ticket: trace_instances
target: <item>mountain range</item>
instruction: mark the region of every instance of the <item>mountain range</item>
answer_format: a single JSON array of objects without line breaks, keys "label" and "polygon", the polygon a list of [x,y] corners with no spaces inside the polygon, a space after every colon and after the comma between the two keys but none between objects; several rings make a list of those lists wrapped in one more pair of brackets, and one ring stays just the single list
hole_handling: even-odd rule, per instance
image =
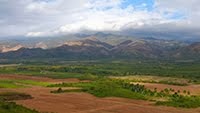
[{"label": "mountain range", "polygon": [[23,59],[46,58],[54,58],[77,59],[97,59],[109,58],[132,59],[158,59],[191,60],[199,60],[200,50],[200,42],[195,42],[191,43],[180,41],[172,40],[158,39],[151,37],[140,37],[140,38],[128,36],[109,34],[101,33],[97,33],[92,35],[77,34],[64,37],[60,38],[55,38],[33,39],[27,41],[28,39],[23,40],[7,41],[1,41],[0,46],[0,59]]}]

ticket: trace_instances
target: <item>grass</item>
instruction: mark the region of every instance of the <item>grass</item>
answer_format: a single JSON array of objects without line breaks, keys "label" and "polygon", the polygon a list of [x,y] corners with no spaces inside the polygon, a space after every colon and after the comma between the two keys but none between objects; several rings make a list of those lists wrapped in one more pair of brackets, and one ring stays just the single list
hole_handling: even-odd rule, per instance
[{"label": "grass", "polygon": [[32,99],[31,95],[25,94],[25,93],[11,92],[3,92],[5,93],[0,93],[0,99],[4,101],[10,101],[15,100],[19,100]]},{"label": "grass", "polygon": [[[69,61],[55,62],[52,64],[48,61],[44,64],[36,62],[25,62],[21,65],[0,67],[0,73],[21,74],[26,75],[43,76],[57,79],[58,78],[78,78],[82,80],[92,80],[92,82],[84,83],[70,83],[56,84],[50,85],[47,83],[33,81],[27,80],[23,81],[17,80],[0,80],[0,88],[18,88],[23,87],[29,85],[33,85],[53,87],[60,87],[61,89],[56,90],[51,93],[77,92],[81,91],[86,92],[94,95],[98,97],[121,97],[126,98],[137,99],[150,100],[155,99],[157,105],[163,105],[188,108],[193,108],[200,107],[200,102],[198,97],[191,96],[186,94],[182,95],[177,92],[169,92],[169,90],[163,91],[151,91],[139,85],[134,85],[126,84],[130,81],[126,80],[114,80],[106,77],[110,76],[115,77],[120,77],[122,76],[126,78],[136,77],[137,78],[131,81],[141,82],[145,82],[166,84],[183,86],[194,83],[199,84],[200,82],[200,62],[186,62],[164,61],[152,61],[144,60],[140,61],[122,60],[100,60],[96,61]],[[76,90],[63,90],[62,91],[62,87],[79,87],[82,89]],[[147,79],[141,79],[144,74],[144,78],[149,78]],[[164,101],[158,101],[161,100],[166,100]]]},{"label": "grass", "polygon": [[172,81],[168,81],[164,80],[166,81],[159,81],[158,83],[171,85],[182,86],[188,86],[190,84],[188,83],[180,82]]},{"label": "grass", "polygon": [[[136,84],[130,84],[130,81],[124,80],[119,80],[106,78],[102,79],[99,79],[91,82],[83,83],[70,83],[54,84],[47,86],[50,87],[60,87],[58,90],[52,91],[52,93],[60,93],[76,91],[75,92],[78,90],[74,90],[68,91],[64,90],[63,91],[61,87],[80,87],[82,89],[77,91],[81,91],[89,93],[98,97],[120,97],[134,99],[150,100],[155,99],[152,101],[156,101],[156,105],[164,105],[177,107],[192,108],[200,107],[200,97],[192,96],[191,96],[188,94],[181,95],[181,93],[179,92],[174,92],[174,90],[172,89],[166,89],[159,92],[156,90],[152,91],[146,88],[142,85]],[[164,100],[166,101],[159,101],[159,99]]]},{"label": "grass", "polygon": [[[27,85],[40,86],[46,86],[50,84],[51,83],[45,82],[36,81],[30,80],[14,80],[13,82],[22,84]],[[12,80],[11,79],[11,81],[12,81]]]},{"label": "grass", "polygon": [[25,86],[17,84],[16,84],[9,80],[0,80],[0,88],[23,88]]},{"label": "grass", "polygon": [[169,77],[152,76],[151,76],[137,75],[133,76],[114,76],[108,77],[114,79],[129,80],[133,82],[148,83],[153,83],[164,84],[173,85],[182,86],[186,86],[190,84],[190,80],[188,79],[183,78]]},{"label": "grass", "polygon": [[157,105],[161,105],[172,106],[176,107],[189,108],[196,108],[200,107],[200,97],[192,96],[193,97],[185,96],[180,96],[181,95],[174,97],[174,96],[169,99],[171,100],[165,101],[159,101],[155,104]]},{"label": "grass", "polygon": [[40,113],[35,110],[32,110],[24,107],[20,105],[18,105],[13,102],[9,102],[7,101],[18,100],[30,99],[33,98],[29,95],[23,93],[11,92],[7,92],[3,93],[0,93],[0,113]]},{"label": "grass", "polygon": [[82,91],[87,92],[94,95],[98,97],[121,97],[125,98],[140,99],[146,100],[147,98],[145,96],[138,93],[135,93],[128,89],[123,88],[118,82],[114,80],[115,81],[113,81],[109,79],[100,79],[102,80],[92,81],[94,82],[82,83],[71,83],[55,84],[50,85],[47,87],[81,87],[82,89]]},{"label": "grass", "polygon": [[11,79],[7,80],[0,80],[0,88],[21,88],[29,86],[27,85],[40,86],[46,86],[50,84],[50,83],[45,82],[41,82],[30,80],[14,80]]},{"label": "grass", "polygon": [[54,78],[69,78],[73,77],[76,78],[80,78],[86,75],[105,76],[122,76],[143,75],[150,75],[154,76],[171,77],[186,78],[191,79],[191,82],[196,81],[194,82],[199,83],[200,79],[200,63],[198,62],[184,62],[166,61],[140,60],[136,61],[126,60],[98,60],[96,61],[63,61],[64,63],[59,62],[55,62],[52,64],[42,64],[38,65],[37,63],[30,62],[20,65],[16,66],[0,67],[0,73],[22,74],[38,76],[44,76]]},{"label": "grass", "polygon": [[18,105],[13,102],[6,102],[0,101],[0,113],[40,113],[35,110],[31,110],[20,105]]}]

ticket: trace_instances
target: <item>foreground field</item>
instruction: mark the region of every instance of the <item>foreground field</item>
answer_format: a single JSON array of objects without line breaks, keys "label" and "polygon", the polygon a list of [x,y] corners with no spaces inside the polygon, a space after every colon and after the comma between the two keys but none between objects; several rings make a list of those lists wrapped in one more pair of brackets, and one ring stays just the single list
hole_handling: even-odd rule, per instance
[{"label": "foreground field", "polygon": [[58,94],[60,95],[48,93],[51,90],[45,89],[36,88],[34,89],[28,90],[23,90],[23,92],[27,92],[33,91],[31,92],[36,92],[40,91],[40,94],[36,93],[31,93],[31,95],[35,98],[31,100],[27,100],[17,101],[17,103],[25,106],[29,108],[33,108],[38,110],[39,111],[43,112],[47,111],[45,112],[68,113],[134,113],[161,113],[159,112],[166,113],[175,113],[179,112],[184,113],[199,113],[200,109],[180,109],[169,107],[154,106],[153,103],[145,101],[138,100],[134,100],[119,98],[103,98],[103,99],[95,97],[89,94],[83,93],[76,93]]},{"label": "foreground field", "polygon": [[[156,106],[154,102],[142,100],[138,100],[121,98],[111,97],[99,98],[87,93],[81,92],[72,92],[55,94],[50,92],[59,88],[57,87],[46,87],[42,85],[28,84],[29,87],[17,88],[0,88],[0,93],[7,92],[19,92],[31,95],[33,97],[32,99],[20,100],[16,100],[15,102],[20,105],[22,105],[26,107],[31,109],[35,109],[40,112],[45,112],[66,113],[134,113],[170,113],[179,113],[177,112],[186,113],[198,113],[200,112],[200,108],[191,108],[193,109],[180,108],[161,106]],[[90,82],[88,81],[81,81],[77,79],[54,79],[42,77],[23,76],[15,75],[0,75],[0,80],[29,80],[37,82],[44,82],[50,84],[58,84],[63,82],[68,83],[79,83]],[[183,88],[188,87],[192,94],[193,94],[192,90],[199,89],[200,89],[200,85],[195,85],[195,87],[192,86],[194,85],[184,86],[178,86],[168,85],[167,87],[174,87],[185,89]],[[145,87],[155,87],[161,85],[161,84],[150,86],[153,84],[149,83],[145,83]],[[73,87],[63,87],[62,90],[70,90],[77,89],[76,87],[72,88]],[[27,85],[27,84],[22,83],[22,84]]]}]

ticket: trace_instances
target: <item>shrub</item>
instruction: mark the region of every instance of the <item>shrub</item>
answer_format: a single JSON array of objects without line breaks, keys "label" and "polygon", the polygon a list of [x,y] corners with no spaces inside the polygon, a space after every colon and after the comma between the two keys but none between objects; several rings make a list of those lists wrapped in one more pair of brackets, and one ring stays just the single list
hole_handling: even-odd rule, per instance
[{"label": "shrub", "polygon": [[200,99],[199,97],[191,96],[187,96],[173,95],[170,99],[169,101],[163,102],[158,102],[155,104],[160,105],[174,106],[176,107],[191,108],[195,108],[200,107]]}]

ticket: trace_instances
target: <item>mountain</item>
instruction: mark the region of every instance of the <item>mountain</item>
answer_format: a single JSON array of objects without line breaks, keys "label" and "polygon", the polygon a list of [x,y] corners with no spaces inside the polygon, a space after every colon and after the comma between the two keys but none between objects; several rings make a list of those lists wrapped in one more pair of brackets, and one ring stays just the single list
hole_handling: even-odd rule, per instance
[{"label": "mountain", "polygon": [[200,42],[196,42],[194,43],[193,43],[189,45],[184,47],[177,50],[176,53],[175,52],[173,56],[178,59],[191,59],[195,60],[196,59],[200,59]]},{"label": "mountain", "polygon": [[33,48],[38,48],[47,49],[48,47],[45,43],[41,42],[37,43]]},{"label": "mountain", "polygon": [[113,52],[115,56],[128,57],[135,57],[152,58],[168,58],[170,57],[170,53],[175,51],[179,49],[180,48],[187,46],[188,44],[185,43],[172,40],[167,40],[151,38],[140,38],[142,39],[134,40],[128,40],[121,43],[116,46],[112,49],[112,53]]},{"label": "mountain", "polygon": [[1,53],[0,56],[1,59],[19,59],[30,58],[34,58],[43,57],[43,56],[45,52],[40,48],[35,48],[31,49],[27,48],[22,48],[16,51],[10,51],[5,53]]},{"label": "mountain", "polygon": [[109,49],[113,48],[111,47],[113,46],[93,38],[89,38],[87,39],[76,41],[72,41],[66,42],[62,45],[58,47],[49,49],[35,48],[29,49],[31,48],[22,48],[16,51],[12,51],[0,54],[0,58],[6,58],[10,59],[15,58],[17,59],[22,58],[68,58],[72,59],[77,58],[86,58],[90,59],[95,58],[103,58],[108,56],[109,54]]},{"label": "mountain", "polygon": [[7,52],[12,51],[16,51],[23,47],[22,45],[17,45],[13,46],[7,45],[1,45],[0,48],[0,52],[4,53]]},{"label": "mountain", "polygon": [[112,49],[112,54],[113,52],[114,56],[123,57],[147,57],[147,56],[151,58],[155,58],[161,56],[163,51],[162,50],[158,45],[151,44],[146,41],[142,40],[134,41],[128,40],[126,41],[121,43],[116,46]]},{"label": "mountain", "polygon": [[85,39],[76,41],[70,41],[63,43],[65,44],[59,47],[47,50],[51,55],[52,56],[57,57],[74,58],[103,58],[107,56],[109,56],[109,49],[113,48],[112,47],[112,45],[102,42],[94,38],[89,38]]},{"label": "mountain", "polygon": [[37,41],[30,43],[23,43],[24,45],[17,43],[12,43],[12,46],[7,45],[7,46],[1,44],[0,49],[0,59],[26,59],[33,58],[31,59],[38,58],[53,58],[76,59],[93,59],[112,58],[135,59],[164,59],[162,60],[169,59],[173,60],[182,59],[195,59],[200,60],[200,43],[196,42],[197,43],[189,43],[172,40],[157,39],[152,37],[146,37],[140,38],[130,37],[119,35],[98,33],[90,35],[81,35],[83,34],[75,35],[79,36],[72,40],[68,40],[56,41],[52,47],[52,41]]},{"label": "mountain", "polygon": [[160,38],[159,40],[152,37],[136,37],[123,35],[117,34],[106,33],[100,32],[96,32],[98,33],[90,34],[72,34],[56,37],[49,37],[33,38],[27,37],[14,39],[0,40],[0,53],[1,51],[1,47],[4,46],[14,47],[15,46],[20,45],[25,48],[40,48],[44,49],[55,48],[65,44],[67,42],[80,40],[84,40],[90,38],[95,38],[100,41],[108,43],[110,45],[116,45],[127,40],[137,41],[142,39],[147,41],[148,40],[150,41],[148,42],[159,41],[163,42]]},{"label": "mountain", "polygon": [[103,42],[99,40],[95,37],[89,37],[82,40],[74,41],[68,41],[64,43],[64,45],[73,46],[85,46],[98,47],[102,47],[107,49],[111,49],[113,46],[107,43]]}]

